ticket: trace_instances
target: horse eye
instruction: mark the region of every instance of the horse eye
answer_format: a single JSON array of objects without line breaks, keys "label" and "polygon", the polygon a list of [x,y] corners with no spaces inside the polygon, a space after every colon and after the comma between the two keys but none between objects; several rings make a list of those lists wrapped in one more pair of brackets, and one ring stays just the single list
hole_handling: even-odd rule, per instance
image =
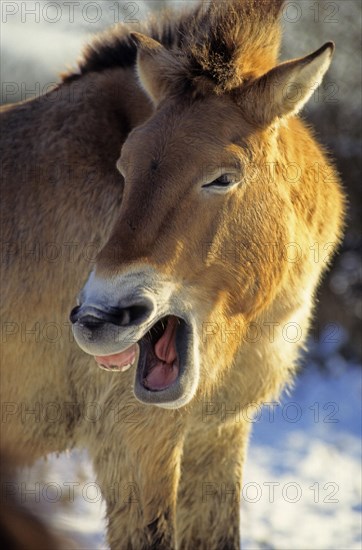
[{"label": "horse eye", "polygon": [[211,182],[202,186],[204,188],[210,188],[214,187],[214,188],[222,190],[222,189],[226,189],[236,184],[240,181],[240,178],[235,174],[224,174],[219,177]]}]

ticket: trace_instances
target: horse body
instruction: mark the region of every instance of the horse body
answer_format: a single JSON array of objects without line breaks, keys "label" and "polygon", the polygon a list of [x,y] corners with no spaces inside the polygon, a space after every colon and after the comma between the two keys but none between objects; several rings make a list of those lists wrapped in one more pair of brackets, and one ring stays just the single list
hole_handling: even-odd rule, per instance
[{"label": "horse body", "polygon": [[[307,335],[316,285],[340,236],[343,202],[337,176],[308,129],[295,115],[310,95],[311,83],[320,81],[329,64],[332,47],[328,45],[309,57],[275,67],[278,44],[277,13],[250,0],[175,19],[175,29],[182,29],[189,47],[184,56],[177,31],[160,31],[151,38],[122,29],[131,66],[123,67],[103,61],[108,47],[90,50],[80,77],[70,74],[57,89],[36,100],[5,108],[1,116],[3,283],[2,324],[2,443],[11,448],[24,442],[30,459],[74,445],[88,448],[107,504],[111,548],[239,548],[239,487],[250,425],[242,413],[250,405],[277,397],[285,384],[291,382],[299,351]],[[231,25],[243,28],[245,39],[237,52],[224,33]],[[297,97],[278,93],[291,81],[298,84]],[[72,317],[73,333],[67,317],[82,285]],[[316,261],[315,243],[327,253]],[[96,419],[89,414],[90,403],[98,409]],[[92,355],[108,371],[97,369]],[[132,356],[133,367],[124,364]]]}]

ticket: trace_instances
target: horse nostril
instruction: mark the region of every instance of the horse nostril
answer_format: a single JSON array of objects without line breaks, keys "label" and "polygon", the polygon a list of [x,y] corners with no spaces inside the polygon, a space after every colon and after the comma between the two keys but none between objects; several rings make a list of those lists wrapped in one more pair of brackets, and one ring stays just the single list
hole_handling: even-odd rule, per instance
[{"label": "horse nostril", "polygon": [[120,318],[119,324],[123,326],[137,323],[143,320],[148,316],[149,312],[149,307],[142,305],[136,305],[122,310],[122,315]]},{"label": "horse nostril", "polygon": [[85,315],[78,319],[78,324],[85,327],[90,329],[94,329],[99,327],[104,324],[105,324],[106,320],[100,319],[91,315]]},{"label": "horse nostril", "polygon": [[80,308],[80,306],[77,306],[71,310],[69,317],[70,321],[72,324],[76,323],[79,317],[78,312],[79,314]]},{"label": "horse nostril", "polygon": [[91,329],[97,328],[104,324],[111,324],[124,327],[141,323],[147,319],[152,309],[148,304],[136,305],[124,308],[114,307],[111,308],[107,311],[100,310],[93,307],[85,306],[78,306],[73,309],[70,314],[70,319],[71,323],[81,325]]},{"label": "horse nostril", "polygon": [[73,308],[70,314],[70,320],[72,324],[78,323],[77,324],[91,328],[97,327],[107,322],[110,322],[108,318],[106,313],[100,310],[93,308],[87,307],[77,306]]},{"label": "horse nostril", "polygon": [[143,321],[148,317],[151,310],[148,305],[135,305],[130,307],[120,308],[111,308],[109,312],[106,314],[107,322],[120,326],[124,326],[124,327],[137,324]]}]

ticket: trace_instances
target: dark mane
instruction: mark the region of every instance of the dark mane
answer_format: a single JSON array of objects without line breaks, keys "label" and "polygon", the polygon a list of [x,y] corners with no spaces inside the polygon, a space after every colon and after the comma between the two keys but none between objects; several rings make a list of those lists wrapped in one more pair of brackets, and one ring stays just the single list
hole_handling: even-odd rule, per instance
[{"label": "dark mane", "polygon": [[183,45],[183,38],[191,18],[197,17],[198,9],[193,9],[192,12],[183,13],[165,10],[157,17],[151,17],[143,23],[130,25],[118,24],[98,35],[86,46],[78,63],[79,70],[74,73],[66,73],[62,75],[63,81],[68,82],[91,72],[98,72],[114,68],[128,68],[135,65],[137,52],[137,48],[134,42],[130,37],[131,33],[136,31],[147,35],[160,42],[168,49],[181,49]]},{"label": "dark mane", "polygon": [[206,77],[222,88],[231,88],[239,83],[244,78],[261,74],[273,66],[277,59],[280,42],[280,32],[278,18],[284,0],[220,0],[206,5],[202,3],[191,10],[179,12],[167,10],[141,24],[129,25],[120,24],[97,36],[91,43],[87,45],[79,62],[79,71],[63,75],[63,81],[68,82],[88,73],[102,71],[107,69],[133,67],[136,61],[137,49],[129,34],[136,31],[147,35],[162,43],[167,49],[177,52],[183,59],[183,65],[186,69],[185,77],[189,80],[198,77]]}]

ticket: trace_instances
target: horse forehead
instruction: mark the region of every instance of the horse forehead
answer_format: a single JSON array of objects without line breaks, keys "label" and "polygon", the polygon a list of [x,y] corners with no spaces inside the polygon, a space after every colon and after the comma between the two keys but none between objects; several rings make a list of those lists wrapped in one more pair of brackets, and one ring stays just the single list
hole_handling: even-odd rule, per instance
[{"label": "horse forehead", "polygon": [[132,157],[138,157],[142,164],[146,163],[152,169],[156,169],[168,159],[175,156],[180,162],[183,156],[188,159],[201,160],[205,151],[208,157],[212,152],[216,153],[233,141],[233,137],[242,130],[236,107],[230,102],[221,103],[213,99],[208,101],[202,101],[186,106],[173,105],[163,108],[141,127],[135,130],[124,147],[124,152],[131,153]]}]

